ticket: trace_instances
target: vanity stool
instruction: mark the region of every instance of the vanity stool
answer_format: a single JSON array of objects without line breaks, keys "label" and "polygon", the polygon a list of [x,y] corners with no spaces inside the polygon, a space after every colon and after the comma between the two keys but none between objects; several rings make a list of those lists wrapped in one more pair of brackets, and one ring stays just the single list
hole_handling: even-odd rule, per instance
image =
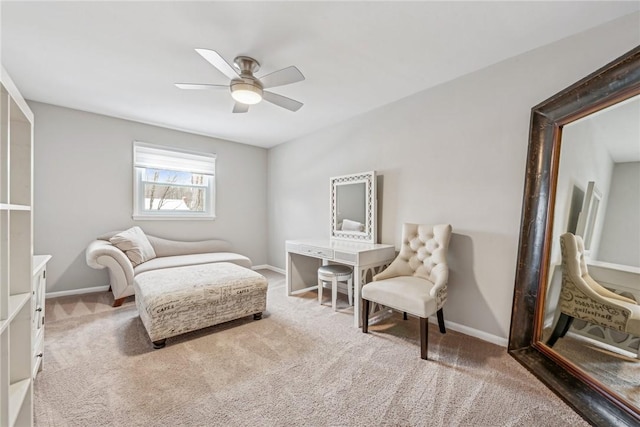
[{"label": "vanity stool", "polygon": [[325,265],[318,268],[318,299],[321,304],[322,302],[322,298],[324,282],[331,282],[332,288],[332,307],[334,311],[336,311],[337,291],[337,286],[338,282],[346,282],[348,291],[349,306],[353,305],[353,272],[351,268],[345,265],[340,265],[335,264],[331,265]]}]

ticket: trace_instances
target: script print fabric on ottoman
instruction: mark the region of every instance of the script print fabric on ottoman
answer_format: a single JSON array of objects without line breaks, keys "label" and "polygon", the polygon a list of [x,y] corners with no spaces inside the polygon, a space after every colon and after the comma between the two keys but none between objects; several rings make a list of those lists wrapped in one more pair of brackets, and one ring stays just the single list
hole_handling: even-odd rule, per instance
[{"label": "script print fabric on ottoman", "polygon": [[134,280],[134,285],[138,312],[152,342],[262,312],[266,309],[267,280],[261,275],[249,269],[230,263],[215,263],[155,270],[140,274]]}]

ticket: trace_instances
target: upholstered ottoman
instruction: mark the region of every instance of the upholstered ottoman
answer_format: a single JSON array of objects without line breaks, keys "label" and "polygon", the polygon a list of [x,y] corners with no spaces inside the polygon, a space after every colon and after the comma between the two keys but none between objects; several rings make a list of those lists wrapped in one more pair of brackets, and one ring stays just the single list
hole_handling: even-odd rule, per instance
[{"label": "upholstered ottoman", "polygon": [[255,320],[260,319],[266,307],[267,280],[261,275],[249,269],[231,263],[222,262],[216,263],[162,269],[141,273],[134,278],[135,300],[142,321],[155,348],[165,347],[166,338],[247,316],[253,314]]}]

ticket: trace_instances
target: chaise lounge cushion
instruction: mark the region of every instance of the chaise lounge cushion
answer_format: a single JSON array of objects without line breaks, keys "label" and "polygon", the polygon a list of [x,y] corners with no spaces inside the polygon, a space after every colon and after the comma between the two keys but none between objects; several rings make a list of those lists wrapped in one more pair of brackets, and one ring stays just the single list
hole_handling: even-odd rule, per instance
[{"label": "chaise lounge cushion", "polygon": [[239,254],[228,252],[216,252],[212,253],[207,253],[184,255],[180,255],[164,257],[159,257],[139,265],[134,268],[135,275],[154,270],[202,264],[222,262],[229,262],[250,269],[252,264],[249,258]]}]

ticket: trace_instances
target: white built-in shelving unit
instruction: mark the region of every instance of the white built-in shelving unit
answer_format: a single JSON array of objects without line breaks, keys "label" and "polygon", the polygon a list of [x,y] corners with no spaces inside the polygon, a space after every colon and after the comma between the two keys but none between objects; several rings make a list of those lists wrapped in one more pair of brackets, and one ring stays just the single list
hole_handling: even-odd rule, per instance
[{"label": "white built-in shelving unit", "polygon": [[4,68],[2,67],[0,85],[0,426],[31,426],[33,422],[33,363],[34,293],[32,205],[33,197],[33,114]]}]

